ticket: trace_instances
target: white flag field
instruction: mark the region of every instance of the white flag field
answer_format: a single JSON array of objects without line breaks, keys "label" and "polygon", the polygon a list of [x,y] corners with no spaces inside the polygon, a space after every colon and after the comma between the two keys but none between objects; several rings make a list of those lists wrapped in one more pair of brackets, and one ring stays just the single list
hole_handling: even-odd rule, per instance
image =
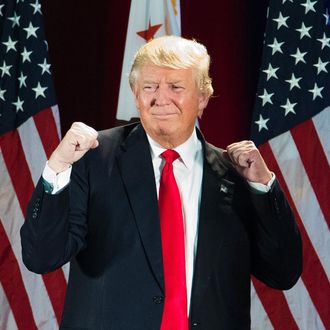
[{"label": "white flag field", "polygon": [[129,121],[133,118],[139,117],[136,109],[133,96],[129,86],[128,77],[134,56],[137,50],[146,42],[155,37],[159,37],[165,35],[181,35],[180,5],[179,0],[132,0],[131,3],[129,19],[125,47],[120,86],[117,114],[115,119],[122,121]]}]

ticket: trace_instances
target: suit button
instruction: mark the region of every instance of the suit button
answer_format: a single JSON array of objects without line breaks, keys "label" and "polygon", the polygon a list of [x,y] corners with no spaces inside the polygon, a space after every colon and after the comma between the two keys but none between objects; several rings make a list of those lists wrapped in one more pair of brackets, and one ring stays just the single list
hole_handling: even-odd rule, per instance
[{"label": "suit button", "polygon": [[155,296],[153,297],[153,301],[155,304],[159,304],[163,303],[164,299],[164,297],[162,296]]},{"label": "suit button", "polygon": [[192,327],[198,327],[199,326],[199,322],[195,321],[192,322]]}]

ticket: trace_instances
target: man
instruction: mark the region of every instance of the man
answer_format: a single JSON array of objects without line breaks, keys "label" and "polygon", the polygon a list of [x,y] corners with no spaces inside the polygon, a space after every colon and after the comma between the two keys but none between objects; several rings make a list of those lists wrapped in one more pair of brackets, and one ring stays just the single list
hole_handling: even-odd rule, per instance
[{"label": "man", "polygon": [[130,75],[130,82],[142,123],[102,131],[98,134],[91,128],[81,123],[74,123],[50,158],[30,202],[26,221],[21,230],[24,263],[29,269],[38,273],[49,272],[71,260],[70,275],[61,329],[145,329],[180,330],[191,328],[206,330],[250,329],[250,275],[252,274],[271,287],[284,290],[293,287],[301,272],[301,240],[291,210],[273,173],[269,170],[257,149],[250,140],[232,144],[224,150],[216,148],[205,141],[195,126],[196,119],[201,116],[213,91],[209,74],[209,57],[204,46],[194,41],[172,36],[155,39],[142,47],[136,55]]}]

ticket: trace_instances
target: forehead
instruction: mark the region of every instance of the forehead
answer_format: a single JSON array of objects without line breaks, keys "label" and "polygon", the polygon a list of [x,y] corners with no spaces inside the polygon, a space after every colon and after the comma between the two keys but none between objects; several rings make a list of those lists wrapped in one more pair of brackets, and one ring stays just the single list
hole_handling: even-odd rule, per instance
[{"label": "forehead", "polygon": [[193,71],[191,68],[183,69],[177,69],[152,65],[145,65],[140,68],[137,78],[141,82],[149,81],[152,82],[156,82],[165,81],[165,82],[182,81],[189,82],[194,80],[193,77]]}]

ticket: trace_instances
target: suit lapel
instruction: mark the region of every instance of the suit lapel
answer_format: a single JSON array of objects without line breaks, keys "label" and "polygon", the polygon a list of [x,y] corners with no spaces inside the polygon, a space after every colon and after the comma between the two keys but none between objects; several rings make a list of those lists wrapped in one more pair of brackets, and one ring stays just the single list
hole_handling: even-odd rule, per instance
[{"label": "suit lapel", "polygon": [[152,163],[148,142],[144,131],[141,124],[134,128],[121,147],[121,151],[118,156],[117,159],[126,191],[136,222],[136,223],[145,252],[152,271],[162,291],[163,289],[163,271],[161,245],[160,225],[159,218],[157,195]]},{"label": "suit lapel", "polygon": [[225,179],[228,167],[220,155],[221,151],[215,151],[215,148],[205,142],[204,147],[204,162],[202,188],[198,233],[198,244],[195,262],[193,283],[191,299],[192,299],[191,308],[196,307],[196,302],[200,301],[202,296],[208,285],[215,257],[223,239],[226,234],[226,230],[225,226],[227,215],[228,206],[231,205],[234,187],[233,183]]}]

